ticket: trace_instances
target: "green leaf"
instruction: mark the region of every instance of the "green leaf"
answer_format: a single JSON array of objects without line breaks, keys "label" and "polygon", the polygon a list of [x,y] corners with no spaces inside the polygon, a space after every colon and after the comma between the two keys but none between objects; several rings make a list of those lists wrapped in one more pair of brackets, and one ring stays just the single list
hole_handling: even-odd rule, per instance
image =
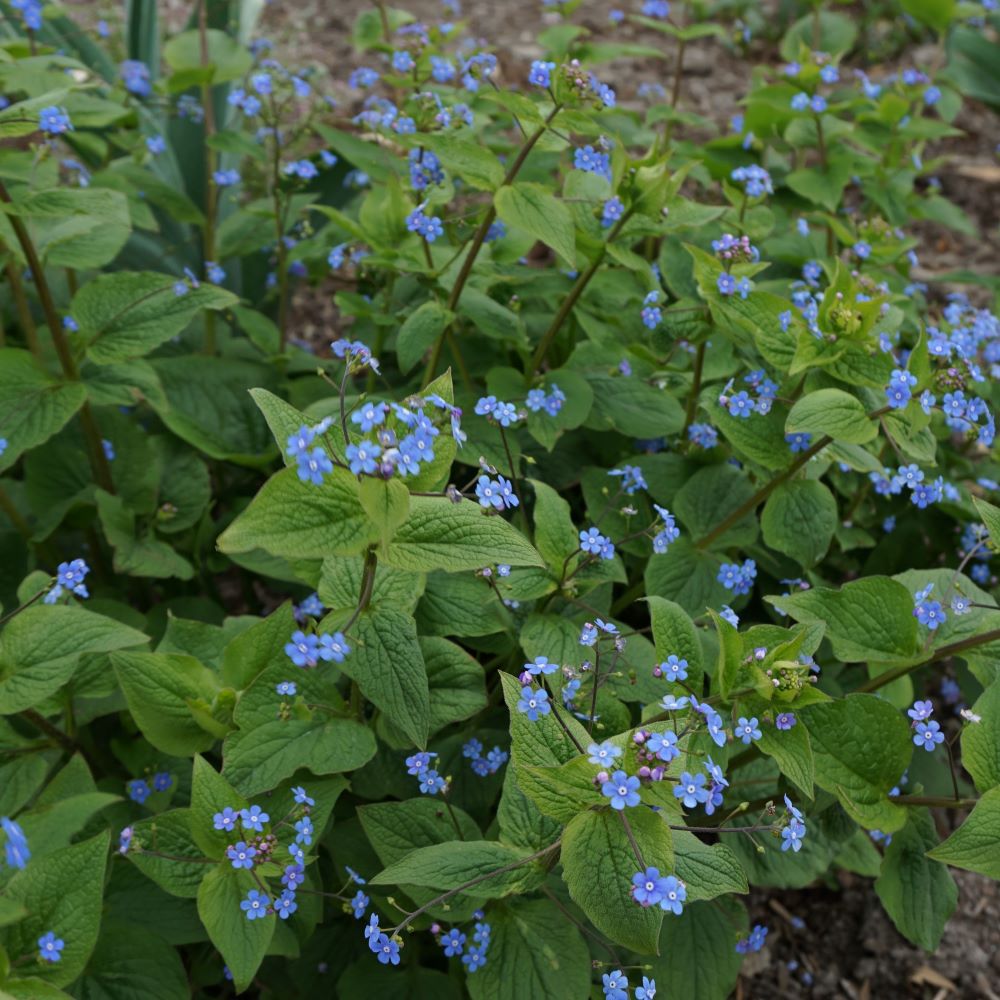
[{"label": "green leaf", "polygon": [[646,593],[674,601],[691,615],[702,615],[707,607],[717,607],[727,602],[732,594],[716,579],[723,560],[717,553],[703,551],[696,548],[688,537],[683,535],[672,544],[667,553],[651,556],[646,567],[644,576]]},{"label": "green leaf", "polygon": [[[371,730],[351,719],[333,718],[323,722],[308,722],[294,718],[287,720],[276,719],[259,725],[252,729],[242,729],[226,737],[224,748],[224,777],[243,794],[250,796],[266,791],[295,774],[299,768],[305,768],[317,775],[333,774],[357,770],[374,756],[376,749],[375,740]],[[262,685],[266,678],[273,698],[274,679],[265,672],[257,679]]]},{"label": "green leaf", "polygon": [[972,499],[978,513],[989,534],[992,545],[1000,551],[1000,508],[978,497],[973,496]]},{"label": "green leaf", "polygon": [[535,545],[549,566],[558,576],[569,568],[565,560],[579,548],[578,530],[574,527],[568,502],[550,486],[538,480],[530,480],[535,496],[533,519],[535,531]]},{"label": "green leaf", "polygon": [[536,852],[557,838],[562,826],[541,813],[530,799],[520,790],[515,769],[509,768],[505,774],[503,789],[497,811],[501,841]]},{"label": "green leaf", "polygon": [[732,994],[742,963],[742,956],[735,951],[735,941],[746,933],[747,919],[743,907],[725,899],[720,903],[696,902],[686,905],[680,917],[666,916],[660,940],[661,957],[654,961],[650,975],[657,982],[657,994],[663,991],[667,997],[683,997],[687,1000],[725,1000]]},{"label": "green leaf", "polygon": [[874,439],[878,432],[878,424],[869,418],[863,404],[855,397],[839,389],[828,388],[810,392],[797,401],[790,412],[786,424],[786,433],[810,433],[817,437],[828,436],[839,442],[863,444]]},{"label": "green leaf", "polygon": [[212,702],[218,689],[217,682],[211,672],[193,657],[175,654],[147,653],[115,653],[110,660],[130,710],[137,724],[151,744],[164,753],[185,756],[204,751],[213,746],[215,737],[206,732],[195,719],[190,706],[192,702]]},{"label": "green leaf", "polygon": [[229,641],[223,652],[221,676],[224,684],[241,690],[249,686],[256,676],[269,666],[283,664],[287,656],[283,649],[295,627],[295,622],[291,602],[284,602],[278,609]]},{"label": "green leaf", "polygon": [[[240,78],[250,70],[253,61],[248,49],[224,31],[210,28],[206,31],[207,63],[209,70],[206,76],[206,82],[217,84]],[[189,30],[171,37],[163,49],[163,59],[175,74],[186,74],[201,70],[203,64],[200,34],[198,30]]]},{"label": "green leaf", "polygon": [[799,723],[808,729],[815,765],[815,782],[822,788],[835,794],[841,793],[841,803],[851,816],[868,829],[877,828],[890,833],[905,822],[905,810],[888,800],[887,793],[898,781],[911,759],[912,747],[910,730],[901,714],[888,702],[870,694],[852,694],[841,700],[808,705],[799,710]]},{"label": "green leaf", "polygon": [[[173,809],[158,815],[133,823],[133,845],[128,855],[129,860],[146,876],[172,896],[195,899],[207,868],[203,853],[192,841],[191,824],[191,811],[187,809]],[[155,853],[143,853],[145,849]],[[165,859],[161,854],[171,855]]]},{"label": "green leaf", "polygon": [[478,504],[466,499],[456,504],[445,498],[415,497],[411,497],[410,518],[399,527],[384,557],[387,564],[400,569],[425,572],[438,569],[454,572],[503,563],[514,566],[542,566],[543,560],[522,534],[500,517],[486,515]]},{"label": "green leaf", "polygon": [[[350,555],[360,552],[376,538],[376,529],[361,503],[357,480],[345,469],[337,467],[318,486],[300,480],[295,469],[288,468],[278,472],[268,480],[246,510],[221,534],[217,544],[222,552],[245,552],[256,549],[287,558],[320,558],[332,555]],[[416,508],[417,497],[411,507]]]},{"label": "green leaf", "polygon": [[339,664],[340,669],[357,683],[363,696],[378,708],[418,746],[426,746],[430,723],[429,685],[423,657],[417,638],[415,622],[411,616],[390,608],[381,608],[361,614],[353,629],[354,647],[343,663]]},{"label": "green leaf", "polygon": [[407,317],[397,334],[396,347],[397,359],[401,370],[406,373],[412,369],[443,333],[445,329],[455,316],[436,301],[430,300],[422,304]]},{"label": "green leaf", "polygon": [[475,841],[455,841],[418,848],[385,869],[369,881],[371,885],[411,885],[438,890],[449,890],[478,879],[476,884],[463,889],[463,893],[475,899],[491,899],[534,889],[544,876],[537,862],[525,860],[531,856],[520,849],[495,841],[479,840]]},{"label": "green leaf", "polygon": [[549,900],[513,900],[506,906],[489,910],[491,931],[489,953],[491,961],[465,980],[472,1000],[522,1000],[526,998],[559,997],[565,1000],[584,1000],[590,995],[589,948],[579,932]]},{"label": "green leaf", "polygon": [[805,726],[798,722],[791,729],[782,731],[768,726],[762,727],[762,736],[755,743],[761,751],[775,760],[782,774],[792,782],[809,798],[814,798],[815,767],[809,735]]},{"label": "green leaf", "polygon": [[993,788],[985,793],[959,828],[944,841],[926,853],[929,857],[951,866],[983,874],[993,879],[1000,880],[1000,788]]},{"label": "green leaf", "polygon": [[540,767],[519,763],[516,769],[517,776],[521,790],[529,797],[541,813],[561,823],[569,822],[582,811],[604,804],[605,800],[594,783],[595,769],[585,756],[581,755],[557,767]]},{"label": "green leaf", "polygon": [[[365,833],[383,865],[389,866],[405,858],[415,850],[436,845],[446,845],[454,842],[456,830],[448,814],[437,801],[429,797],[420,797],[398,802],[381,802],[358,807],[358,816]],[[452,807],[463,837],[470,841],[479,841],[481,832],[473,820],[460,808]]]},{"label": "green leaf", "polygon": [[779,607],[796,621],[825,623],[827,636],[837,657],[846,662],[864,662],[869,660],[882,664],[912,662],[920,653],[917,624],[913,614],[912,593],[902,584],[888,577],[872,576],[845,584],[839,591],[821,587],[780,597],[767,597],[768,602]]},{"label": "green leaf", "polygon": [[937,845],[938,836],[928,809],[910,809],[906,825],[892,835],[891,843],[886,848],[880,876],[875,882],[875,889],[886,911],[901,934],[928,952],[938,948],[946,923],[957,906],[958,888],[944,864],[927,856],[927,851]]},{"label": "green leaf", "polygon": [[[644,954],[658,954],[658,937],[665,913],[657,907],[644,908],[636,905],[630,891],[632,876],[641,868],[627,837],[621,815],[610,809],[580,813],[566,828],[563,835],[561,854],[565,880],[571,896],[598,930],[617,943]],[[663,874],[671,872],[673,854],[669,829],[664,819],[650,810],[641,807],[627,810],[627,818],[646,865],[658,867]]]},{"label": "green leaf", "polygon": [[504,171],[497,157],[478,141],[437,133],[429,133],[420,136],[418,145],[429,149],[437,155],[441,163],[446,170],[460,177],[473,187],[483,191],[494,191],[503,183]]},{"label": "green leaf", "polygon": [[274,915],[252,920],[246,919],[239,904],[257,884],[250,871],[233,869],[228,861],[208,871],[199,888],[197,900],[198,914],[208,933],[212,943],[221,954],[232,974],[235,988],[240,993],[249,986],[267,951],[274,935],[277,919]]},{"label": "green leaf", "polygon": [[810,568],[826,554],[838,523],[836,500],[827,486],[816,480],[796,480],[781,485],[773,491],[765,504],[761,517],[761,527],[765,543],[772,548],[789,556],[804,567]]},{"label": "green leaf", "polygon": [[151,362],[164,390],[166,406],[151,398],[150,403],[171,431],[210,457],[254,467],[269,465],[274,455],[267,427],[247,391],[248,386],[273,384],[274,376],[272,370],[260,364],[231,357],[217,358],[194,355],[159,357]]},{"label": "green leaf", "polygon": [[119,922],[105,921],[100,937],[82,978],[74,988],[76,1000],[136,1000],[154,996],[159,1000],[189,1000],[191,994],[188,976],[179,952],[156,933],[148,929]]},{"label": "green leaf", "polygon": [[0,428],[7,445],[0,459],[0,471],[13,465],[24,452],[46,441],[66,424],[86,400],[86,390],[79,382],[64,383],[50,376],[28,351],[12,348],[2,348],[0,352]]},{"label": "green leaf", "polygon": [[995,680],[983,693],[973,706],[972,712],[981,717],[981,722],[964,725],[961,737],[961,763],[972,777],[978,790],[983,794],[1000,785],[1000,680]]},{"label": "green leaf", "polygon": [[149,640],[142,633],[110,618],[71,605],[41,606],[35,605],[20,613],[8,623],[0,634],[0,714],[13,714],[43,702],[71,678],[81,654],[106,652],[143,644]]},{"label": "green leaf", "polygon": [[451,723],[471,717],[488,706],[483,666],[460,647],[446,639],[422,635],[418,639],[426,670],[430,697],[430,712],[429,733],[432,735]]},{"label": "green leaf", "polygon": [[567,206],[540,184],[521,182],[501,187],[493,198],[497,214],[502,221],[511,227],[524,231],[549,247],[570,267],[574,267],[576,259],[573,218]]},{"label": "green leaf", "polygon": [[388,544],[396,530],[409,516],[410,506],[410,493],[405,484],[399,479],[382,480],[374,477],[363,477],[359,484],[359,498],[361,505],[374,525],[383,544]]},{"label": "green leaf", "polygon": [[652,438],[679,433],[684,423],[684,411],[677,399],[667,391],[650,384],[637,377],[626,377],[609,374],[605,371],[582,371],[593,392],[593,406],[585,426],[598,430],[613,429],[629,437]]},{"label": "green leaf", "polygon": [[29,915],[16,924],[0,929],[0,943],[10,956],[37,955],[37,939],[51,930],[66,943],[59,963],[45,963],[36,974],[47,983],[59,987],[68,985],[81,974],[97,941],[100,928],[105,871],[109,846],[109,834],[104,834],[31,861],[25,869],[16,872],[5,887],[4,894],[7,899],[24,907]]},{"label": "green leaf", "polygon": [[724,844],[718,843],[710,845],[704,843],[694,834],[683,831],[672,831],[676,867],[675,874],[686,886],[688,904],[703,900],[709,900],[730,893],[749,893],[747,877],[736,855]]},{"label": "green leaf", "polygon": [[237,295],[215,285],[204,283],[180,296],[173,293],[177,279],[169,275],[152,272],[120,271],[96,277],[84,285],[72,300],[71,311],[80,328],[80,335],[87,345],[88,357],[100,364],[118,362],[141,357],[181,333],[199,312],[205,309],[224,309],[237,303]]},{"label": "green leaf", "polygon": [[842,14],[821,9],[814,14],[807,14],[794,23],[783,38],[780,51],[783,59],[791,61],[798,57],[802,46],[836,55],[847,52],[854,44],[857,37],[857,28],[851,20]]},{"label": "green leaf", "polygon": [[900,0],[903,10],[917,20],[930,27],[939,35],[944,35],[955,16],[957,5],[956,0]]},{"label": "green leaf", "polygon": [[650,596],[647,601],[652,629],[652,638],[655,645],[657,657],[662,661],[672,654],[687,661],[689,674],[699,675],[703,670],[702,655],[702,645],[692,619],[679,604],[660,597]]},{"label": "green leaf", "polygon": [[[472,574],[451,574],[439,571],[428,574],[425,587],[416,612],[418,628],[421,635],[477,636],[493,634],[504,630],[509,620],[501,603],[484,579]],[[400,571],[388,570],[408,577]]]},{"label": "green leaf", "polygon": [[[745,473],[727,463],[705,467],[690,477],[674,498],[673,511],[688,530],[692,540],[696,541],[704,537],[731,514],[754,496],[755,491]],[[751,511],[711,543],[713,548],[726,548],[751,545],[756,539],[758,530],[756,519]],[[675,555],[672,548],[663,558],[669,559]]]},{"label": "green leaf", "polygon": [[195,755],[193,765],[190,816],[190,827],[192,840],[207,856],[216,860],[222,859],[226,848],[232,841],[231,835],[224,830],[216,829],[213,820],[215,814],[224,810],[227,806],[238,811],[250,805],[201,755]]},{"label": "green leaf", "polygon": [[194,569],[190,562],[168,544],[158,539],[148,527],[138,528],[136,515],[126,505],[122,498],[99,489],[94,492],[99,516],[106,537],[114,550],[114,568],[116,572],[141,577],[191,579],[194,575]]}]

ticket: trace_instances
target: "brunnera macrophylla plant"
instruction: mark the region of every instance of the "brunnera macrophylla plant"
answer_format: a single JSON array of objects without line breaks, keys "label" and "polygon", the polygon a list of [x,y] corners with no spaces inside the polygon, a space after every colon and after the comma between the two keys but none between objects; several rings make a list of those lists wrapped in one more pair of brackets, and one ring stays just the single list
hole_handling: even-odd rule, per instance
[{"label": "brunnera macrophylla plant", "polygon": [[[984,301],[922,284],[915,219],[973,232],[976,224],[939,192],[933,174],[968,85],[989,96],[988,80],[969,76],[967,53],[997,43],[992,5],[901,2],[907,32],[943,46],[935,67],[862,63],[851,20],[815,5],[780,27],[726,4],[649,2],[610,12],[606,34],[588,33],[565,2],[522,80],[501,80],[496,51],[470,38],[455,1],[431,21],[380,4],[356,20],[354,68],[291,66],[255,31],[253,3],[194,2],[186,29],[162,39],[154,5],[129,5],[128,20],[77,26],[52,4],[2,2],[0,441],[0,993],[19,998],[123,994],[174,999],[232,990],[266,996],[430,994],[484,998],[728,996],[746,954],[766,948],[767,918],[744,900],[751,886],[804,888],[841,868],[868,877],[902,935],[932,951],[958,899],[949,866],[1000,878],[1000,620],[992,590],[1000,530],[994,438],[1000,322]],[[684,106],[684,49],[697,44],[744,49],[755,36],[770,55],[748,73],[740,111],[723,133]],[[338,329],[302,341],[291,296],[307,283],[334,289]],[[672,82],[622,88],[603,65],[619,55],[666,57]],[[645,41],[619,40],[626,19]]]}]

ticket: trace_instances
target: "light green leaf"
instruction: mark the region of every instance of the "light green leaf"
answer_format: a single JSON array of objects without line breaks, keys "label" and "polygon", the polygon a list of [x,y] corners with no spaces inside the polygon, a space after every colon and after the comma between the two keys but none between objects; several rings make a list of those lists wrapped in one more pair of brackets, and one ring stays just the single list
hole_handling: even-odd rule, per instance
[{"label": "light green leaf", "polygon": [[747,877],[736,855],[724,844],[719,843],[707,845],[692,833],[674,830],[672,834],[675,859],[675,874],[686,886],[688,903],[711,899],[730,893],[749,893]]},{"label": "light green leaf", "polygon": [[993,879],[1000,880],[1000,786],[986,792],[960,827],[943,842],[926,853],[929,857],[951,866],[983,874]]},{"label": "light green leaf", "polygon": [[761,730],[761,738],[755,742],[761,751],[775,760],[782,774],[797,786],[808,798],[813,798],[815,769],[810,739],[806,727],[798,722],[791,729],[782,731],[765,725]]},{"label": "light green leaf", "polygon": [[206,732],[194,718],[189,703],[202,701],[211,703],[218,689],[218,684],[212,673],[193,657],[175,654],[145,653],[117,653],[112,656],[111,662],[131,712],[143,734],[155,747],[165,753],[186,756],[207,750],[215,743],[215,737]]},{"label": "light green leaf", "polygon": [[363,477],[359,484],[359,499],[362,507],[376,528],[377,533],[383,544],[388,544],[396,530],[409,516],[410,504],[410,493],[405,484],[399,479],[384,480],[373,477]]},{"label": "light green leaf", "polygon": [[687,661],[689,674],[699,675],[703,671],[702,656],[702,645],[693,622],[690,617],[679,604],[660,597],[652,596],[647,599],[652,629],[652,638],[655,645],[657,657],[662,661],[672,654]]},{"label": "light green leaf", "polygon": [[878,432],[878,424],[869,418],[863,404],[855,397],[839,389],[828,388],[810,392],[797,401],[790,412],[786,424],[786,433],[811,433],[817,438],[826,435],[840,442],[863,444],[874,439]]},{"label": "light green leaf", "polygon": [[[637,905],[631,894],[631,877],[641,868],[627,837],[621,815],[610,809],[580,813],[565,829],[561,849],[564,877],[571,896],[598,930],[615,942],[643,954],[658,954],[658,937],[665,913],[657,907],[644,908]],[[627,810],[627,818],[645,863],[659,868],[662,873],[672,872],[673,854],[669,829],[664,819],[650,810],[641,807]]]},{"label": "light green leaf", "polygon": [[2,348],[0,352],[0,436],[6,439],[7,445],[0,459],[0,471],[13,465],[24,452],[46,441],[66,424],[86,400],[86,389],[79,383],[64,383],[50,376],[28,351],[14,348]]},{"label": "light green leaf", "polygon": [[411,498],[410,518],[399,527],[384,557],[388,565],[401,569],[424,572],[439,569],[455,572],[503,563],[514,566],[542,566],[543,562],[540,555],[519,532],[501,517],[486,515],[479,505],[467,499],[455,504],[445,498],[414,497]]},{"label": "light green leaf", "polygon": [[180,296],[173,291],[178,279],[170,275],[151,272],[119,271],[99,276],[86,283],[74,297],[70,311],[77,322],[91,360],[103,364],[140,358],[183,331],[202,309],[224,309],[237,303],[238,297],[219,286],[204,283]]},{"label": "light green leaf", "polygon": [[761,517],[761,527],[765,543],[772,548],[789,556],[808,569],[826,554],[838,523],[836,500],[826,485],[816,480],[796,480],[781,485],[773,491],[765,504]]},{"label": "light green leaf", "polygon": [[919,655],[920,649],[911,593],[904,585],[887,577],[873,576],[847,583],[839,590],[818,587],[781,597],[767,597],[768,602],[779,607],[795,620],[801,622],[823,622],[835,656],[847,662],[864,662],[870,660],[881,664],[911,662]]},{"label": "light green leaf", "polygon": [[524,231],[555,251],[570,268],[576,265],[575,236],[572,216],[567,206],[540,184],[521,182],[501,187],[496,193],[494,201],[498,217],[509,226]]},{"label": "light green leaf", "polygon": [[442,334],[455,315],[435,301],[431,300],[423,303],[407,317],[397,334],[396,351],[400,369],[405,373],[409,372],[420,360]]},{"label": "light green leaf", "polygon": [[927,851],[937,845],[939,839],[928,809],[910,809],[908,820],[901,830],[894,833],[885,853],[880,876],[875,882],[875,889],[887,912],[900,933],[930,953],[938,947],[946,924],[957,905],[958,891],[954,881],[944,864],[927,856]]},{"label": "light green leaf", "polygon": [[487,701],[484,670],[481,664],[459,646],[443,638],[421,635],[418,639],[427,674],[430,698],[430,714],[429,733],[432,735],[451,723],[471,717],[486,707]]},{"label": "light green leaf", "polygon": [[491,932],[489,952],[491,961],[465,980],[472,1000],[524,1000],[528,998],[557,997],[567,1000],[584,1000],[590,995],[589,948],[579,932],[549,900],[513,900],[508,906],[489,913]]},{"label": "light green leaf", "polygon": [[[674,498],[673,511],[688,531],[692,541],[698,541],[754,496],[755,491],[745,473],[728,463],[705,467],[690,477]],[[750,545],[756,540],[758,531],[756,519],[751,511],[711,543],[713,548],[725,548]],[[675,556],[674,548],[661,558],[668,560]]]},{"label": "light green leaf", "polygon": [[[132,824],[133,834],[132,847],[128,854],[129,860],[145,875],[170,895],[188,899],[196,898],[203,878],[209,867],[200,848],[193,842],[191,830],[191,811],[187,809],[174,809]],[[169,859],[159,855],[171,855]]]},{"label": "light green leaf", "polygon": [[475,841],[455,841],[418,848],[388,867],[369,881],[373,885],[411,885],[439,890],[454,889],[468,882],[483,878],[462,892],[475,899],[491,899],[531,890],[543,879],[543,873],[536,861],[526,861],[530,856],[524,851],[496,841],[479,840]]},{"label": "light green leaf", "polygon": [[417,637],[414,618],[389,607],[363,613],[353,627],[352,634],[356,639],[351,652],[338,667],[357,683],[363,696],[378,708],[418,746],[425,747],[430,723],[429,688],[426,669]]},{"label": "light green leaf", "polygon": [[799,710],[799,724],[808,728],[815,765],[815,782],[822,788],[835,794],[842,792],[841,801],[848,813],[864,826],[890,832],[899,828],[905,822],[906,812],[887,798],[888,791],[895,785],[910,762],[912,752],[911,733],[902,715],[888,702],[870,694],[852,694],[841,700],[808,705]]},{"label": "light green leaf", "polygon": [[983,693],[973,706],[972,711],[981,718],[981,722],[965,724],[961,736],[961,763],[972,777],[978,790],[983,794],[1000,785],[1000,680],[995,680]]},{"label": "light green leaf", "polygon": [[190,827],[192,839],[205,855],[216,860],[222,859],[227,846],[232,843],[232,837],[227,831],[216,829],[213,820],[215,814],[224,810],[227,806],[238,812],[250,804],[202,757],[195,754],[193,766],[190,815]]},{"label": "light green leaf", "polygon": [[149,640],[142,633],[110,618],[70,605],[45,606],[35,605],[22,612],[9,622],[0,633],[0,714],[13,714],[42,702],[71,678],[81,654],[106,652],[143,644]]},{"label": "light green leaf", "polygon": [[36,955],[38,951],[37,939],[51,930],[66,943],[59,963],[44,963],[36,972],[38,977],[51,985],[62,987],[74,981],[84,969],[97,941],[100,927],[104,878],[109,846],[109,834],[104,834],[31,861],[25,869],[16,872],[4,888],[4,897],[26,908],[29,915],[16,924],[0,929],[0,944],[13,956]]},{"label": "light green leaf", "polygon": [[231,972],[236,992],[241,992],[249,986],[269,947],[278,921],[274,915],[252,920],[246,919],[239,904],[257,885],[250,871],[233,869],[230,863],[226,862],[210,869],[201,884],[197,897],[198,913],[214,946],[218,949]]},{"label": "light green leaf", "polygon": [[243,552],[258,549],[287,558],[321,558],[332,555],[350,555],[360,552],[376,538],[376,530],[361,504],[357,480],[346,469],[335,468],[319,486],[300,481],[295,469],[279,471],[267,481],[249,506],[219,537],[218,546],[222,552]]}]

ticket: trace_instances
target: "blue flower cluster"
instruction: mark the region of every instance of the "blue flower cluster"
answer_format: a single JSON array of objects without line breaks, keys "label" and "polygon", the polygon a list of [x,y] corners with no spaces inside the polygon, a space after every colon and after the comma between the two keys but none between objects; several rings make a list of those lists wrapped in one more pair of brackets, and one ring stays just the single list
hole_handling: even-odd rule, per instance
[{"label": "blue flower cluster", "polygon": [[418,781],[421,794],[429,795],[446,794],[448,790],[450,780],[441,776],[438,771],[431,768],[432,760],[438,756],[437,752],[423,751],[406,758],[407,773],[416,777]]},{"label": "blue flower cluster", "polygon": [[533,413],[544,411],[548,416],[553,417],[557,416],[566,400],[565,395],[556,384],[550,384],[548,394],[542,389],[531,389],[527,394],[525,401],[526,408]]},{"label": "blue flower cluster", "polygon": [[457,928],[453,928],[446,932],[437,924],[432,925],[431,930],[436,937],[447,958],[460,957],[468,973],[474,973],[485,965],[487,952],[491,941],[491,925],[485,921],[483,911],[478,911],[474,914],[475,922],[471,942],[467,946],[468,936]]},{"label": "blue flower cluster", "polygon": [[744,595],[750,593],[757,574],[756,562],[748,557],[742,564],[724,564],[720,567],[717,577],[718,582],[737,595]]},{"label": "blue flower cluster", "polygon": [[483,745],[477,738],[472,738],[463,745],[462,750],[463,757],[469,759],[471,768],[476,775],[483,777],[496,773],[509,759],[509,754],[498,746],[495,746],[483,756]]},{"label": "blue flower cluster", "polygon": [[352,651],[342,632],[336,632],[332,635],[326,633],[314,634],[297,630],[292,633],[290,641],[285,644],[284,650],[295,666],[305,669],[315,668],[320,660],[327,662],[343,662],[346,655]]}]

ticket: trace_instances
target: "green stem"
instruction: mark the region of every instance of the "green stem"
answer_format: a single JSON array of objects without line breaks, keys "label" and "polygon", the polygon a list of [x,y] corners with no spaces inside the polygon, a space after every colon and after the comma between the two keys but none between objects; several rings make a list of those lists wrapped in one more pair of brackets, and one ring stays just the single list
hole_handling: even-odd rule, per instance
[{"label": "green stem", "polygon": [[[205,222],[203,234],[203,255],[205,264],[215,261],[216,245],[216,225],[218,210],[218,189],[213,178],[217,162],[215,152],[208,141],[216,132],[215,111],[211,83],[207,81],[200,86],[204,116],[204,162],[206,191],[205,202]],[[201,68],[206,71],[211,62],[208,43],[207,26],[207,0],[199,0],[198,25]],[[216,347],[215,340],[215,312],[207,309],[204,316],[204,335],[203,350],[206,355],[214,355]]]},{"label": "green stem", "polygon": [[996,629],[955,642],[932,651],[917,663],[897,667],[869,680],[857,690],[863,692],[873,692],[883,687],[921,667],[938,660],[942,660],[947,658],[1000,639],[1000,629]]},{"label": "green stem", "polygon": [[[450,312],[454,312],[490,227],[496,218],[495,202],[490,205],[473,237],[467,254],[451,291],[446,307]],[[561,109],[561,104],[556,104],[543,123],[527,138],[504,178],[501,187],[512,184],[531,151],[537,143]],[[423,380],[422,387],[426,387],[435,376],[446,334],[452,329],[453,319],[436,340]]]},{"label": "green stem", "polygon": [[941,808],[963,809],[975,807],[979,800],[974,798],[959,799],[942,797],[907,795],[894,796],[890,801],[901,805],[922,806]]},{"label": "green stem", "polygon": [[17,270],[15,263],[11,262],[5,267],[14,300],[20,326],[29,349],[36,359],[41,359],[41,351],[36,327],[24,289],[23,283]]},{"label": "green stem", "polygon": [[25,709],[19,713],[22,718],[51,739],[65,750],[71,753],[75,752],[77,747],[74,741],[65,733],[34,709]]},{"label": "green stem", "polygon": [[533,373],[539,371],[545,359],[546,355],[562,325],[604,260],[608,246],[615,239],[631,216],[634,207],[623,214],[610,232],[607,239],[600,249],[595,259],[587,269],[579,275],[569,294],[562,304],[542,338],[531,361]]},{"label": "green stem", "polygon": [[693,367],[693,380],[690,394],[687,402],[684,427],[681,433],[684,440],[688,429],[693,422],[697,411],[698,399],[700,394],[706,345],[704,341],[698,345]]}]

